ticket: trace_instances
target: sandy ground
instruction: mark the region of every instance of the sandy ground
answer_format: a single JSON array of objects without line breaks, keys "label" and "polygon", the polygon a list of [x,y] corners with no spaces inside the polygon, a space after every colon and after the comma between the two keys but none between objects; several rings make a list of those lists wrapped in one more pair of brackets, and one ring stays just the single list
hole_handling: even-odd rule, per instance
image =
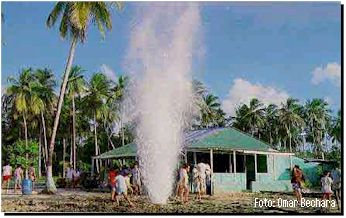
[{"label": "sandy ground", "polygon": [[[279,198],[287,200],[294,200],[293,196],[288,194],[258,193],[247,193],[245,192],[214,196],[206,196],[200,201],[195,200],[193,194],[190,195],[190,200],[187,204],[183,205],[176,199],[170,199],[167,205],[155,205],[150,203],[147,197],[143,196],[131,196],[130,199],[135,204],[135,208],[130,208],[124,200],[119,206],[110,201],[110,194],[108,193],[78,191],[74,191],[59,189],[57,195],[52,195],[36,194],[23,196],[19,194],[13,194],[13,190],[10,190],[9,194],[2,193],[1,212],[86,212],[91,213],[95,212],[100,213],[321,213],[320,208],[312,207],[280,207],[276,206],[268,207],[255,207],[255,198],[272,200],[277,202]],[[341,213],[336,207],[330,209],[328,213]],[[317,198],[307,198],[306,199],[314,200]]]}]

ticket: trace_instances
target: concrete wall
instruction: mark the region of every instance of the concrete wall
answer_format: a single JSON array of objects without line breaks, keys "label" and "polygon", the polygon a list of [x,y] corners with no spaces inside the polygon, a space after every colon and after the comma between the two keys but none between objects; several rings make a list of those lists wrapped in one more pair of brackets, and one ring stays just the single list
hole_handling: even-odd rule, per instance
[{"label": "concrete wall", "polygon": [[244,173],[235,173],[237,174],[231,173],[214,173],[213,177],[214,185],[214,194],[232,192],[239,192],[245,190],[246,190],[246,174]]},{"label": "concrete wall", "polygon": [[[256,181],[251,182],[251,191],[255,192],[260,191],[290,192],[292,192],[291,181],[291,163],[290,156],[286,155],[267,155],[267,173],[257,173],[256,177]],[[214,194],[232,192],[238,192],[246,190],[246,173],[214,173]],[[317,168],[318,164],[314,163],[304,163],[303,159],[292,156],[292,165],[299,165],[307,179],[313,184],[318,184],[320,179],[317,172]]]},{"label": "concrete wall", "polygon": [[[257,173],[256,181],[252,182],[252,191],[271,191],[290,192],[292,191],[291,182],[290,183],[291,177],[291,161],[289,156],[273,155],[268,155],[267,161],[268,167],[268,173]],[[292,166],[299,165],[303,172],[307,180],[314,185],[314,184],[318,184],[320,180],[319,176],[317,172],[317,168],[318,164],[314,163],[305,163],[303,159],[293,156],[292,157]]]},{"label": "concrete wall", "polygon": [[256,180],[251,183],[251,189],[253,192],[262,191],[269,191],[288,192],[292,191],[290,180],[290,157],[285,155],[286,156],[280,155],[267,155],[267,173],[257,173]]}]

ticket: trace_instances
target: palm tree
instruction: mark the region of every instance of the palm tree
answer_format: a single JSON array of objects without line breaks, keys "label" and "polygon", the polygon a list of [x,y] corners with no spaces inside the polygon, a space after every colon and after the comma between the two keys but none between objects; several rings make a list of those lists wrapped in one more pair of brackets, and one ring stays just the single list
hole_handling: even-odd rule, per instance
[{"label": "palm tree", "polygon": [[[40,86],[40,90],[38,94],[40,98],[43,101],[44,105],[44,107],[42,111],[41,109],[40,116],[42,126],[44,143],[44,160],[47,160],[48,158],[47,132],[46,130],[45,113],[50,112],[53,110],[53,100],[55,96],[54,93],[54,89],[56,85],[54,75],[51,70],[50,70],[46,68],[44,69],[38,69],[34,72],[34,76]],[[41,165],[39,164],[39,174],[40,176],[41,169]],[[41,163],[41,154],[39,154],[39,162],[40,163]]]},{"label": "palm tree", "polygon": [[[94,131],[95,149],[95,155],[97,156],[99,153],[99,149],[97,137],[97,120],[105,116],[106,111],[109,111],[109,106],[110,105],[106,104],[110,94],[110,88],[111,83],[104,74],[100,73],[95,73],[92,77],[90,81],[87,86],[87,90],[86,95],[83,100],[84,100],[84,104],[87,109],[92,113],[91,116],[93,120]],[[100,163],[96,162],[96,166],[97,172],[99,169],[99,164]]]},{"label": "palm tree", "polygon": [[328,107],[328,103],[322,99],[313,99],[308,101],[307,101],[304,107],[304,116],[307,121],[309,135],[312,140],[311,141],[315,147],[315,150],[317,153],[320,152],[322,156],[324,155],[322,151],[322,146],[323,138],[326,137],[328,126],[331,118],[330,117],[330,110]]},{"label": "palm tree", "polygon": [[[116,109],[121,110],[120,107],[120,103],[122,103],[127,85],[128,85],[129,79],[127,76],[121,75],[123,76],[120,76],[114,88],[112,98],[113,102],[115,102],[116,106],[117,107],[113,109]],[[121,115],[120,120],[120,125],[122,142],[122,146],[126,145],[125,144],[125,139],[124,135],[125,129],[123,126],[123,118]]]},{"label": "palm tree", "polygon": [[249,122],[249,126],[251,127],[251,134],[254,135],[257,129],[258,138],[259,137],[260,139],[260,129],[263,128],[263,127],[265,123],[265,112],[263,103],[261,103],[258,99],[254,98],[250,100],[249,108],[249,112],[245,115],[246,120]]},{"label": "palm tree", "polygon": [[[11,98],[14,102],[15,108],[22,116],[23,120],[25,143],[26,149],[28,146],[28,135],[27,120],[30,112],[35,115],[40,113],[44,109],[44,104],[42,100],[39,95],[40,92],[39,85],[35,80],[31,68],[22,70],[20,74],[18,79],[11,77],[9,79],[10,85],[7,90],[9,95],[11,95]],[[28,178],[27,168],[26,170],[26,178]],[[25,157],[28,159],[28,156]]]},{"label": "palm tree", "polygon": [[245,104],[240,105],[242,106],[238,106],[235,112],[235,117],[232,117],[234,121],[233,122],[232,126],[244,132],[245,132],[249,133],[250,129],[249,121],[247,119],[246,115],[250,113],[249,111],[250,111],[249,107]]},{"label": "palm tree", "polygon": [[279,121],[281,125],[285,130],[287,136],[289,140],[289,151],[292,152],[292,133],[296,130],[294,129],[298,129],[300,130],[304,126],[304,122],[303,118],[299,115],[301,108],[297,99],[289,98],[286,101],[279,110]]},{"label": "palm tree", "polygon": [[331,129],[330,134],[332,137],[333,142],[338,141],[340,144],[341,140],[341,110],[338,110],[337,115],[333,120],[333,123]]},{"label": "palm tree", "polygon": [[68,98],[71,99],[72,105],[72,133],[73,131],[72,139],[73,157],[72,155],[73,163],[73,168],[76,169],[76,113],[75,100],[76,96],[80,96],[83,91],[85,91],[85,82],[84,78],[82,74],[85,71],[79,66],[73,66],[69,75],[69,77],[67,91]]},{"label": "palm tree", "polygon": [[270,135],[269,136],[269,144],[272,145],[274,141],[273,137],[275,137],[277,133],[278,123],[278,106],[274,104],[269,104],[265,109],[265,118],[266,134]]},{"label": "palm tree", "polygon": [[210,127],[215,125],[216,123],[218,111],[220,108],[220,104],[217,96],[210,94],[206,94],[208,95],[203,96],[203,101],[201,105],[201,125],[204,127]]},{"label": "palm tree", "polygon": [[[49,157],[47,163],[46,192],[55,193],[56,189],[52,175],[52,156],[54,149],[56,136],[61,110],[69,76],[72,67],[74,56],[76,46],[78,42],[85,43],[87,30],[91,22],[97,25],[99,32],[104,36],[105,28],[109,30],[112,28],[111,15],[110,13],[111,7],[114,3],[97,2],[57,2],[55,6],[49,15],[46,23],[48,27],[53,27],[61,16],[59,31],[62,38],[71,38],[71,44],[69,54],[66,65],[63,82],[60,90],[59,99],[57,107],[57,111],[55,116],[53,129],[49,149]],[[121,9],[122,5],[121,3],[115,3],[115,6],[119,9]]]}]

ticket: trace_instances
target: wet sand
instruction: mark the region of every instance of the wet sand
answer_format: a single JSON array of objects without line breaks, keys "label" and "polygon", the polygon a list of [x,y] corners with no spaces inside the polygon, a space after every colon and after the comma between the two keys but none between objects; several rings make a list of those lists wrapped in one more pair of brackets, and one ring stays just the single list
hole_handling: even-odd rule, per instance
[{"label": "wet sand", "polygon": [[[69,212],[108,213],[199,213],[288,213],[321,213],[320,208],[312,207],[280,207],[276,206],[268,207],[255,207],[255,198],[272,200],[277,202],[279,198],[287,200],[294,200],[293,196],[289,194],[263,193],[249,193],[245,192],[214,196],[205,196],[200,202],[194,199],[195,195],[191,194],[188,204],[182,204],[179,200],[171,198],[167,205],[157,205],[151,204],[146,196],[131,196],[130,199],[136,206],[131,209],[123,199],[118,207],[115,203],[110,201],[110,193],[75,191],[60,189],[56,195],[35,194],[31,195],[14,195],[11,189],[9,194],[2,193],[2,212]],[[341,213],[336,207],[330,209],[329,213]],[[305,198],[312,200],[317,198]]]}]

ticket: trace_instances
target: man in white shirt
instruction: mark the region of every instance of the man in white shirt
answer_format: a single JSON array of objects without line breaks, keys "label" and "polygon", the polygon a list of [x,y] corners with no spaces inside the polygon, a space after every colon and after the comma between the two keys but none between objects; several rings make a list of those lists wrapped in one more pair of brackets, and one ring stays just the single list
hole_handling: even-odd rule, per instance
[{"label": "man in white shirt", "polygon": [[204,163],[202,162],[197,164],[197,170],[199,171],[201,182],[201,190],[200,190],[202,195],[206,193],[206,173],[207,165]]},{"label": "man in white shirt", "polygon": [[9,186],[9,182],[11,178],[12,174],[12,167],[8,164],[10,163],[6,163],[4,167],[3,165],[2,177],[2,181],[3,187],[4,187],[8,188],[6,189],[6,193],[8,194]]},{"label": "man in white shirt", "polygon": [[71,188],[73,181],[74,172],[73,167],[72,169],[70,165],[69,165],[66,170],[66,183],[67,183],[65,187],[66,190],[67,186]]}]

